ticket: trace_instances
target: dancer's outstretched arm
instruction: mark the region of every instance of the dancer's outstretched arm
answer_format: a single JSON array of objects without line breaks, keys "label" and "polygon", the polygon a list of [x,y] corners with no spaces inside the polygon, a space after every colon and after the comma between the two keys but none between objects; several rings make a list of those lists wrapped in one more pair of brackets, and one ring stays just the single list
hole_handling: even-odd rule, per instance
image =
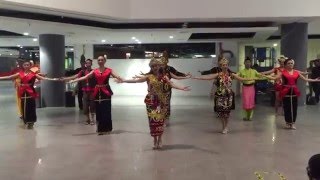
[{"label": "dancer's outstretched arm", "polygon": [[60,79],[58,78],[52,78],[44,77],[38,74],[36,74],[37,79],[42,80],[48,80],[53,81],[57,81]]},{"label": "dancer's outstretched arm", "polygon": [[60,78],[61,80],[66,81],[74,80],[74,79],[78,78],[78,74],[75,75],[67,77],[64,77]]},{"label": "dancer's outstretched arm", "polygon": [[269,75],[273,73],[275,73],[275,69],[272,69],[268,71],[260,72],[260,73],[265,75]]},{"label": "dancer's outstretched arm", "polygon": [[147,81],[147,76],[143,76],[138,78],[133,79],[123,80],[118,81],[118,83],[141,83]]},{"label": "dancer's outstretched arm", "polygon": [[212,80],[217,78],[218,77],[218,73],[215,74],[203,75],[202,76],[192,77],[192,79],[203,80]]},{"label": "dancer's outstretched arm", "polygon": [[311,79],[307,78],[301,74],[301,71],[299,74],[299,77],[305,81],[310,82],[320,82],[320,77],[319,77],[316,79]]},{"label": "dancer's outstretched arm", "polygon": [[178,76],[170,72],[171,77],[174,79],[180,80],[183,79],[189,79],[191,76],[191,74],[187,74],[186,76]]},{"label": "dancer's outstretched arm", "polygon": [[257,80],[260,78],[243,78],[234,73],[230,74],[237,80],[242,81],[248,81]]},{"label": "dancer's outstretched arm", "polygon": [[176,84],[171,81],[170,81],[168,77],[165,77],[165,78],[168,83],[172,88],[184,91],[190,91],[191,90],[189,86],[180,86]]},{"label": "dancer's outstretched arm", "polygon": [[80,81],[86,80],[92,76],[94,71],[91,71],[91,72],[84,76],[80,78],[77,78],[73,80],[69,81],[69,83],[72,83]]},{"label": "dancer's outstretched arm", "polygon": [[20,73],[15,73],[17,74],[12,74],[14,75],[0,77],[0,80],[10,80],[8,79],[12,80],[18,78],[19,74]]},{"label": "dancer's outstretched arm", "polygon": [[123,80],[116,72],[112,70],[111,74],[112,76],[113,77],[120,81],[124,81]]}]

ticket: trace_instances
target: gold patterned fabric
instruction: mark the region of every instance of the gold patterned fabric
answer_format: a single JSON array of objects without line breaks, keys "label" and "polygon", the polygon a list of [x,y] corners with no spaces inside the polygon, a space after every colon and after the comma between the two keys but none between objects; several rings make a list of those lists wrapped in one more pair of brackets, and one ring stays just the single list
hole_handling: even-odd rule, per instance
[{"label": "gold patterned fabric", "polygon": [[163,91],[164,86],[167,84],[166,80],[163,78],[159,78],[151,74],[147,75],[148,91],[148,93],[145,99],[146,108],[149,121],[150,132],[151,136],[159,136],[163,134],[164,127],[164,123],[166,112],[165,104],[166,102],[166,95]]},{"label": "gold patterned fabric", "polygon": [[228,118],[230,114],[230,111],[235,108],[234,98],[234,94],[231,88],[232,84],[232,78],[230,73],[224,73],[220,72],[217,79],[217,91],[216,91],[214,100],[215,102],[215,109],[214,109],[217,114],[219,118]]}]

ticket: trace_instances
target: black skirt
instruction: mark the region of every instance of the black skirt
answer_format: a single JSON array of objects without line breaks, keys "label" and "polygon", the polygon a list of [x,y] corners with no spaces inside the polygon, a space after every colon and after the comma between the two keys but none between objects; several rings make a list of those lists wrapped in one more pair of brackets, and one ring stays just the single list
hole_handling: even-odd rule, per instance
[{"label": "black skirt", "polygon": [[21,101],[22,117],[25,124],[29,123],[33,123],[37,121],[36,108],[36,103],[35,98],[31,97],[26,93],[24,93],[22,97],[20,99]]},{"label": "black skirt", "polygon": [[111,97],[108,97],[103,94],[100,98],[96,98],[95,103],[97,129],[98,134],[99,133],[108,132],[112,131],[113,127],[112,124],[111,105]]}]

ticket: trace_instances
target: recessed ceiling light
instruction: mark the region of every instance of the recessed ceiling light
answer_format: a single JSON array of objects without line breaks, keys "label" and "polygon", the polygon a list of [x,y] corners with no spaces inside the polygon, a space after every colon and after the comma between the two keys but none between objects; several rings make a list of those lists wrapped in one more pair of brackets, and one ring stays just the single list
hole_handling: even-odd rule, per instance
[{"label": "recessed ceiling light", "polygon": [[11,57],[13,54],[10,54]]},{"label": "recessed ceiling light", "polygon": [[30,34],[28,32],[24,32],[23,35],[28,36]]},{"label": "recessed ceiling light", "polygon": [[23,48],[23,46],[20,46],[20,48]]},{"label": "recessed ceiling light", "polygon": [[38,41],[38,39],[36,38],[34,38],[33,41]]},{"label": "recessed ceiling light", "polygon": [[279,44],[276,43],[274,43],[273,46],[275,47]]},{"label": "recessed ceiling light", "polygon": [[22,45],[17,45],[17,47],[20,47]]},{"label": "recessed ceiling light", "polygon": [[215,58],[217,56],[214,54],[209,56],[211,56],[211,57]]},{"label": "recessed ceiling light", "polygon": [[74,51],[74,48],[72,48],[69,50]]},{"label": "recessed ceiling light", "polygon": [[102,43],[106,42],[106,40],[101,40]]},{"label": "recessed ceiling light", "polygon": [[137,39],[134,40],[137,42],[139,42],[139,40]]},{"label": "recessed ceiling light", "polygon": [[135,37],[130,38],[133,39],[133,40],[137,38]]},{"label": "recessed ceiling light", "polygon": [[136,43],[141,44],[141,42],[139,41]]},{"label": "recessed ceiling light", "polygon": [[175,37],[173,36],[169,36],[170,39],[173,39]]}]

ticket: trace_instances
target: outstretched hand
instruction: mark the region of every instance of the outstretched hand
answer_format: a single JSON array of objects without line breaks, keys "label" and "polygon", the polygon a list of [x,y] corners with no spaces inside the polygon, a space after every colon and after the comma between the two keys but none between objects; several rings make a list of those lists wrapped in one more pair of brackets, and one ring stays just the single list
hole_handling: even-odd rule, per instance
[{"label": "outstretched hand", "polygon": [[114,82],[119,83],[123,83],[124,80],[123,79],[119,79],[115,78],[114,81]]},{"label": "outstretched hand", "polygon": [[190,89],[191,91],[190,86],[186,86],[184,87],[180,90],[186,91],[190,91]]}]

